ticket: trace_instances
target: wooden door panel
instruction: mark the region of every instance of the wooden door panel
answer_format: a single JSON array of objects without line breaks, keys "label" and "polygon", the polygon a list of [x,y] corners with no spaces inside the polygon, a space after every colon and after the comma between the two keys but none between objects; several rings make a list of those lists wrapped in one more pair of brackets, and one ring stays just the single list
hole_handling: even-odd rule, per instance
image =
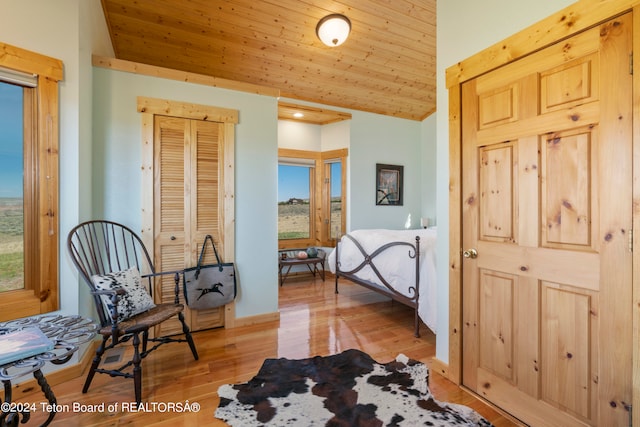
[{"label": "wooden door panel", "polygon": [[506,381],[489,371],[482,369],[478,369],[477,377],[480,385],[478,394],[502,408],[509,408],[509,412],[513,414],[519,414],[520,419],[525,418],[520,414],[526,414],[526,424],[537,427],[583,427],[592,423],[579,419],[572,414],[558,410],[555,406],[551,405],[544,401],[530,395],[518,388],[514,388],[512,383]]},{"label": "wooden door panel", "polygon": [[[154,204],[155,260],[160,271],[173,271],[196,265],[205,235],[212,234],[216,240],[218,250],[222,250],[220,227],[219,191],[220,183],[220,150],[219,141],[221,125],[217,123],[162,116],[155,116],[155,129],[154,159],[156,171]],[[224,324],[224,308],[197,311],[188,309],[182,295],[179,301],[185,305],[185,317],[192,330],[196,330],[221,326]],[[156,302],[173,302],[175,282],[172,277],[163,277],[159,282]],[[179,334],[183,331],[178,320],[172,319],[161,326],[163,334]],[[214,251],[209,246],[203,263],[215,263]]]},{"label": "wooden door panel", "polygon": [[193,330],[201,330],[219,327],[224,325],[224,306],[219,307],[203,310],[191,310],[192,315],[191,318],[191,325],[190,325]]},{"label": "wooden door panel", "polygon": [[[156,247],[160,246],[160,253],[158,258],[156,258],[156,262],[163,266],[163,271],[178,271],[184,268],[184,248],[179,245],[167,244],[162,244],[161,241],[156,241]],[[157,279],[156,282],[159,286],[159,292],[156,293],[155,301],[161,303],[174,303],[175,299],[175,277],[172,275],[165,275]],[[158,326],[161,335],[182,334],[182,326],[178,319],[175,317],[164,322]],[[181,288],[179,302],[186,305]],[[180,277],[180,287],[182,284],[182,277]]]},{"label": "wooden door panel", "polygon": [[[517,274],[522,277],[536,278],[542,280],[556,281],[560,283],[579,283],[582,288],[592,290],[600,290],[601,274],[600,258],[598,254],[586,252],[563,250],[552,250],[541,248],[524,247],[519,245],[503,245],[492,242],[479,241],[477,245],[477,250],[480,255],[476,261],[478,267],[496,271],[500,271],[510,274]],[[579,266],[582,268],[567,268],[567,266]]]},{"label": "wooden door panel", "polygon": [[479,190],[480,196],[480,239],[498,241],[515,241],[514,230],[514,221],[515,205],[514,197],[517,193],[513,176],[512,166],[516,164],[517,156],[512,143],[504,143],[482,148],[480,154]]},{"label": "wooden door panel", "polygon": [[534,398],[539,398],[540,388],[540,344],[539,340],[540,326],[538,322],[532,321],[538,318],[538,309],[540,302],[540,283],[536,278],[523,276],[519,276],[516,283],[515,296],[514,318],[515,327],[514,367],[517,389]]},{"label": "wooden door panel", "polygon": [[619,308],[631,300],[631,257],[627,242],[631,220],[632,172],[631,168],[632,90],[628,64],[631,47],[631,16],[622,16],[461,85],[462,125],[462,248],[477,248],[478,257],[465,259],[462,266],[463,384],[528,423],[535,425],[623,425],[629,417],[624,405],[631,400],[631,312]]},{"label": "wooden door panel", "polygon": [[546,113],[575,106],[575,105],[587,103],[598,99],[599,66],[598,62],[599,56],[594,54],[579,58],[575,61],[571,61],[549,70],[543,71],[540,74],[541,94],[540,99],[541,109],[541,113]]},{"label": "wooden door panel", "polygon": [[514,83],[503,87],[500,87],[492,91],[483,93],[478,97],[479,121],[479,128],[482,129],[518,120],[518,113],[520,86]]},{"label": "wooden door panel", "polygon": [[194,177],[196,181],[196,197],[194,201],[194,222],[197,234],[201,229],[204,233],[213,233],[218,246],[223,246],[219,235],[220,225],[220,197],[219,193],[220,187],[221,164],[219,138],[222,125],[218,123],[198,121],[193,121],[193,128],[195,143],[194,160],[196,164],[196,173]]},{"label": "wooden door panel", "polygon": [[559,132],[546,137],[542,147],[541,177],[542,221],[542,246],[556,248],[594,250],[596,225],[598,207],[595,203],[598,199],[597,178],[596,174],[597,160],[594,155],[594,145],[598,143],[594,127],[570,132]]},{"label": "wooden door panel", "polygon": [[[472,142],[480,146],[484,146],[495,143],[499,141],[513,141],[525,137],[536,135],[544,135],[551,131],[556,132],[560,132],[569,131],[581,127],[587,127],[599,122],[600,110],[600,103],[596,101],[588,104],[575,106],[565,111],[552,112],[539,116],[523,118],[517,122],[503,125],[499,127],[488,129],[478,130],[476,139]],[[524,128],[528,129],[527,134],[523,135],[522,130]]]},{"label": "wooden door panel", "polygon": [[492,372],[506,381],[513,383],[515,380],[513,367],[514,337],[514,317],[516,313],[516,307],[514,307],[514,296],[517,277],[483,269],[480,273],[480,284],[479,317],[481,326],[479,339],[480,345],[479,353],[480,357],[479,363],[480,367]]},{"label": "wooden door panel", "polygon": [[[191,182],[192,191],[191,195],[190,224],[190,260],[189,265],[196,265],[205,236],[209,234],[213,236],[218,253],[222,255],[224,249],[220,221],[222,211],[221,192],[221,182],[220,178],[222,171],[220,138],[222,133],[222,123],[191,120],[191,164],[195,166],[188,178]],[[188,310],[192,330],[201,330],[224,325],[224,306],[205,310]],[[208,264],[216,263],[216,259],[211,246],[206,248],[203,263]]]},{"label": "wooden door panel", "polygon": [[[472,264],[474,268],[463,269],[463,277],[462,336],[462,346],[464,355],[462,359],[462,382],[472,390],[477,390],[478,386],[479,360],[479,321],[478,306],[479,296],[479,270],[477,266],[477,259],[468,259],[466,264]],[[468,145],[462,150],[461,170],[472,169],[475,173],[478,160],[479,149],[475,146],[478,130],[476,125],[479,121],[476,94],[477,78],[462,85],[461,89],[462,99],[462,108],[465,120],[474,125],[464,126],[461,131],[463,141],[468,141]],[[476,235],[479,229],[478,209],[479,191],[475,186],[478,180],[478,175],[474,173],[462,173],[462,189],[468,189],[463,193],[462,214],[464,227],[462,235],[462,243],[464,248],[471,248],[476,246]]]},{"label": "wooden door panel", "polygon": [[539,178],[540,172],[540,149],[539,138],[535,135],[523,137],[518,139],[517,144],[517,157],[518,155],[517,168],[514,179],[518,186],[518,190],[516,194],[517,202],[517,210],[515,214],[517,218],[517,229],[515,242],[522,247],[537,247],[539,244],[539,235],[540,223],[537,217],[532,215],[519,215],[519,212],[536,211],[539,209],[540,201],[538,195],[540,182]]},{"label": "wooden door panel", "polygon": [[597,378],[594,369],[597,365],[597,350],[593,347],[592,331],[597,330],[595,298],[581,290],[574,288],[561,287],[557,284],[542,282],[541,321],[541,339],[542,399],[553,406],[561,408],[585,420],[591,419],[594,406],[591,398],[596,395]]},{"label": "wooden door panel", "polygon": [[[181,119],[163,116],[156,116],[154,123],[155,133],[158,143],[154,144],[154,163],[162,166],[155,168],[156,173],[154,179],[154,197],[156,205],[154,210],[155,220],[154,233],[155,237],[154,248],[155,252],[154,258],[157,271],[174,271],[183,269],[186,261],[185,251],[186,241],[185,236],[186,230],[184,221],[186,197],[189,186],[184,184],[185,171],[188,167],[184,160],[188,158],[185,140],[189,131],[188,123]],[[164,276],[156,280],[157,289],[154,298],[157,303],[173,303],[175,296],[175,282],[173,276]],[[182,334],[182,328],[178,319],[170,319],[157,327],[157,335]]]},{"label": "wooden door panel", "polygon": [[167,231],[171,233],[184,232],[185,194],[185,185],[184,181],[185,171],[185,146],[184,142],[186,130],[184,121],[168,117],[157,117],[156,122],[156,132],[161,143],[156,147],[155,156],[163,167],[156,174],[156,196],[159,201],[162,212],[158,212],[158,220],[156,228],[156,236]]},{"label": "wooden door panel", "polygon": [[[541,73],[552,73],[557,70],[561,70],[583,58],[587,60],[600,51],[602,39],[598,31],[588,30],[573,36],[568,40],[554,44],[528,56],[504,66],[500,70],[509,69],[508,73],[491,72],[476,78],[478,93],[485,93],[493,91],[501,87],[505,87],[532,75],[532,69],[535,68],[536,81],[540,79]],[[624,34],[622,29],[618,27],[616,37]],[[604,38],[612,35],[607,29]],[[576,86],[569,83],[568,87]],[[617,43],[618,39],[612,42]]]}]

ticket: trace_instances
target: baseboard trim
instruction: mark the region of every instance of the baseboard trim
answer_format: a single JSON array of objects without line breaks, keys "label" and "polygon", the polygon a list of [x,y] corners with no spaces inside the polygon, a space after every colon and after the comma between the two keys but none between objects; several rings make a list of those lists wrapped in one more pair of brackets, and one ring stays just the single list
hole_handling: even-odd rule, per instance
[{"label": "baseboard trim", "polygon": [[430,367],[433,371],[438,373],[448,379],[451,380],[451,378],[449,378],[449,365],[441,360],[436,358],[437,357],[432,357],[434,358],[430,359],[430,364],[429,362]]},{"label": "baseboard trim", "polygon": [[240,318],[236,318],[233,327],[249,326],[252,325],[274,321],[278,321],[280,318],[280,312],[271,312],[273,313],[260,314],[262,315],[249,316]]}]

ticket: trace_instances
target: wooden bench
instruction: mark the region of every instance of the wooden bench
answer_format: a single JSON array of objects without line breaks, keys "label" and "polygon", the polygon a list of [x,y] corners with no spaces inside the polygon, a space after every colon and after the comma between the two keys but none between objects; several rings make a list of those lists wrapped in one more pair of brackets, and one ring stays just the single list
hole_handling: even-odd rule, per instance
[{"label": "wooden bench", "polygon": [[315,278],[316,273],[318,273],[324,282],[325,279],[325,268],[326,252],[318,248],[318,253],[316,257],[310,257],[301,259],[296,257],[296,254],[301,251],[306,251],[303,249],[288,249],[286,250],[280,250],[278,253],[280,286],[282,286],[289,274],[293,266],[300,265],[306,265]]}]

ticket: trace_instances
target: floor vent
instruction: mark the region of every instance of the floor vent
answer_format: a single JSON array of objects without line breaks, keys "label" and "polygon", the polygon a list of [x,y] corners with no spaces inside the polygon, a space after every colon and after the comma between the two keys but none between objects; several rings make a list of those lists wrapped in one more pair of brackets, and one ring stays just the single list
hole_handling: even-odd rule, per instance
[{"label": "floor vent", "polygon": [[105,352],[105,357],[104,355],[103,362],[105,364],[109,364],[121,362],[124,351],[124,348],[119,348],[117,349],[111,349]]}]

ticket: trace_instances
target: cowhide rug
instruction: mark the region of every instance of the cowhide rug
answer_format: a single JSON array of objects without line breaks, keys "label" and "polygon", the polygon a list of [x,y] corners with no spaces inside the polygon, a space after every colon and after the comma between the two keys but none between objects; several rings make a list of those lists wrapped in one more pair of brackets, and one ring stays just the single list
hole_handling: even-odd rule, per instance
[{"label": "cowhide rug", "polygon": [[348,350],[337,355],[296,360],[281,359],[267,359],[256,376],[247,383],[222,385],[219,389],[220,403],[214,415],[235,427],[264,426],[294,426],[298,427],[327,426],[343,427],[352,426],[491,426],[491,424],[470,408],[460,405],[440,402],[434,399],[428,388],[428,368],[423,364],[399,354],[395,361],[384,364],[378,363],[365,353],[357,350]]}]

